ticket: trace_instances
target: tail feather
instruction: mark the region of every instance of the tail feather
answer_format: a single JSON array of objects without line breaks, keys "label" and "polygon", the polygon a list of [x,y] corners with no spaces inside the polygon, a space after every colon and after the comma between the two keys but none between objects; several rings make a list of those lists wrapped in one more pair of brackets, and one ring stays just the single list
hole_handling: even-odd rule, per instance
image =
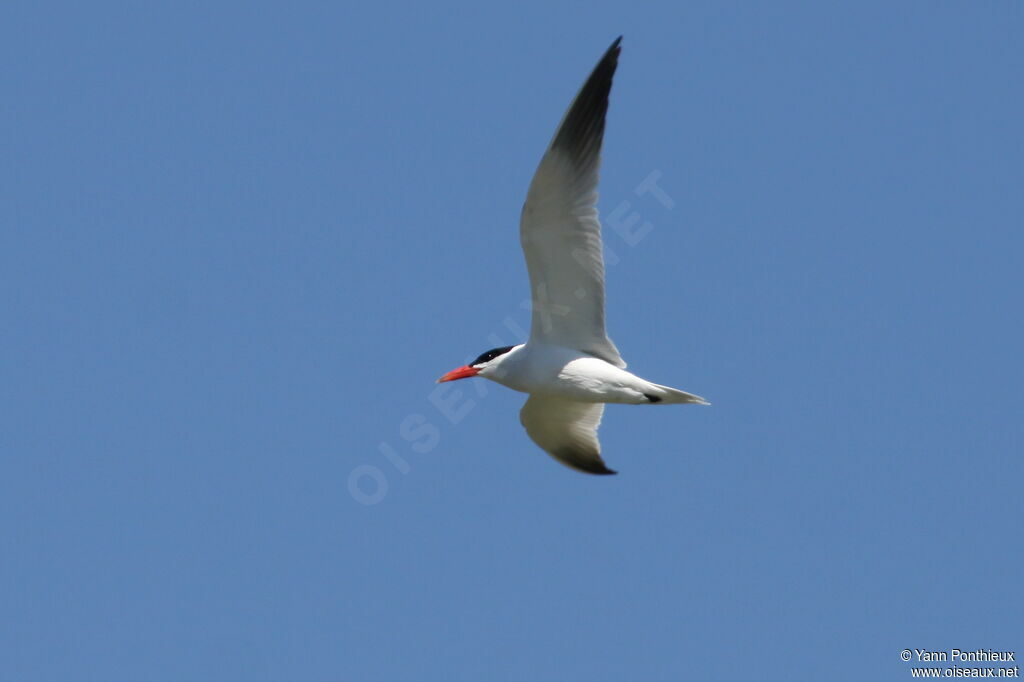
[{"label": "tail feather", "polygon": [[708,401],[697,395],[666,386],[655,384],[651,385],[655,389],[654,394],[660,400],[653,400],[650,402],[659,402],[665,404],[690,404],[711,405]]}]

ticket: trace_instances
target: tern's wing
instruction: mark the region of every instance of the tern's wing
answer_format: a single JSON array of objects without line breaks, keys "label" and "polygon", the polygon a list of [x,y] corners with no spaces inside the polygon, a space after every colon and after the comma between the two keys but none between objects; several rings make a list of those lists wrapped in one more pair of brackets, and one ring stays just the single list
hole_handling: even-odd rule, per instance
[{"label": "tern's wing", "polygon": [[520,413],[521,421],[531,439],[554,458],[573,469],[592,474],[613,474],[617,472],[607,468],[600,456],[600,444],[596,433],[603,414],[604,404],[579,402],[540,394],[531,394]]},{"label": "tern's wing", "polygon": [[566,113],[532,180],[521,218],[521,242],[525,254],[531,282],[533,309],[530,342],[563,346],[588,353],[619,367],[627,366],[606,334],[604,312],[604,268],[600,226],[596,205],[600,153],[610,90],[620,50],[620,38],[615,41],[595,68]]}]

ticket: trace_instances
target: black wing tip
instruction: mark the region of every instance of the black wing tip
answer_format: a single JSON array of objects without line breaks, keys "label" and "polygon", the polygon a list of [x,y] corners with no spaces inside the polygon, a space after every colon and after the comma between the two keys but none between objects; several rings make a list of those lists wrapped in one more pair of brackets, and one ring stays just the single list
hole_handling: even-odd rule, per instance
[{"label": "black wing tip", "polygon": [[552,143],[552,147],[564,149],[577,165],[587,166],[594,162],[600,151],[604,130],[609,96],[621,49],[621,34],[606,51],[589,76],[571,105]]},{"label": "black wing tip", "polygon": [[607,467],[597,452],[580,451],[572,448],[566,448],[548,452],[559,461],[570,468],[584,473],[596,475],[614,475],[618,472]]},{"label": "black wing tip", "polygon": [[595,475],[616,475],[618,472],[607,467],[603,461],[599,458],[595,460],[585,460],[581,458],[575,457],[570,460],[566,460],[570,466],[584,473]]},{"label": "black wing tip", "polygon": [[621,46],[622,36],[618,36],[607,50],[594,70],[595,74],[601,71],[609,70],[608,77],[609,82],[618,65],[618,59],[621,53]]},{"label": "black wing tip", "polygon": [[611,71],[608,75],[609,80],[614,73],[617,67],[619,57],[621,53],[621,47],[622,35],[616,38],[606,51],[592,73],[591,77],[599,71],[607,69]]},{"label": "black wing tip", "polygon": [[617,475],[618,472],[607,467],[601,463],[597,463],[593,466],[588,466],[585,468],[581,466],[574,466],[577,470],[588,474],[600,476]]}]

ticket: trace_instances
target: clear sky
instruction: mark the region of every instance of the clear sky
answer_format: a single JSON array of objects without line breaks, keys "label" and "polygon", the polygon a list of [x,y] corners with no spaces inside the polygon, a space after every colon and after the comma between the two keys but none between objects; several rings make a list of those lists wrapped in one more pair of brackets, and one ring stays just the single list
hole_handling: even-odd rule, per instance
[{"label": "clear sky", "polygon": [[[0,402],[0,679],[24,681],[341,680],[910,680],[903,648],[1024,650],[1022,575],[1022,179],[1022,4],[1013,2],[699,3],[507,4],[504,9],[438,3],[4,3],[0,13]],[[600,204],[606,227],[609,332],[636,373],[708,397],[713,406],[609,406],[600,435],[613,477],[588,477],[560,466],[529,442],[517,419],[524,396],[476,379],[435,387],[437,376],[489,348],[516,342],[528,326],[526,272],[518,244],[518,215],[529,179],[563,111],[597,59],[619,33],[625,36],[609,114]],[[637,192],[652,177],[661,192]]]}]

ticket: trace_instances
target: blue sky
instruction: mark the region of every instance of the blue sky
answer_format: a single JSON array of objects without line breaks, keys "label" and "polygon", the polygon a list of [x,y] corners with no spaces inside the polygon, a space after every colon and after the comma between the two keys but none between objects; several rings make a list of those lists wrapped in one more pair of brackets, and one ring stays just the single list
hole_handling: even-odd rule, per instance
[{"label": "blue sky", "polygon": [[[0,678],[14,680],[570,680],[909,679],[902,648],[1021,650],[1022,321],[1022,7],[1016,3],[677,3],[507,6],[314,3],[105,3],[5,3],[1,10],[0,355]],[[518,213],[532,172],[565,107],[605,47],[625,34],[609,115],[600,201],[603,215],[633,221],[629,240],[606,224],[609,333],[638,374],[709,397],[712,408],[610,406],[601,433],[606,460],[618,477],[588,477],[565,469],[536,449],[517,423],[523,396],[475,379],[436,388],[435,377],[492,346],[515,342],[528,325],[526,272],[518,246]],[[665,196],[635,191],[652,173]]]}]

